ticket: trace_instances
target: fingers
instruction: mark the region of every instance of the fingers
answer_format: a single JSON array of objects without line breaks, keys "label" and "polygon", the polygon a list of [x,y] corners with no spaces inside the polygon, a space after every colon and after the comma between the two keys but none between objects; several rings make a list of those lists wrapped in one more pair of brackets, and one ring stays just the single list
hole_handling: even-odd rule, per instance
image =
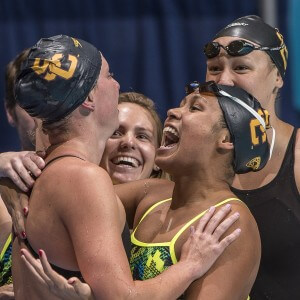
[{"label": "fingers", "polygon": [[42,266],[41,265],[40,261],[31,256],[31,254],[25,249],[21,249],[21,258],[28,272],[35,277],[35,281],[36,279],[39,283],[40,284],[46,284],[44,277],[45,277],[41,271]]},{"label": "fingers", "polygon": [[41,170],[45,167],[45,163],[43,159],[38,155],[35,153],[29,153],[29,154],[25,156],[23,161],[25,168],[26,166],[27,171],[29,171],[36,177],[37,177],[41,174]]},{"label": "fingers", "polygon": [[229,214],[231,210],[231,205],[229,204],[225,204],[227,205],[222,206],[209,220],[204,230],[207,234],[212,234],[223,219]]},{"label": "fingers", "polygon": [[27,170],[27,166],[23,163],[27,163],[25,164],[30,165],[28,162],[28,158],[22,158],[22,160],[19,156],[18,158],[13,158],[11,161],[11,165],[13,169],[18,175],[22,181],[26,184],[27,187],[30,188],[33,186],[34,182],[33,178],[30,175],[30,170]]},{"label": "fingers", "polygon": [[23,193],[18,193],[18,199],[15,199],[15,204],[12,210],[11,211],[11,215],[13,223],[14,232],[21,238],[24,239],[26,238],[25,227],[25,218],[28,213],[28,195],[27,195]]},{"label": "fingers", "polygon": [[231,225],[237,221],[241,215],[237,212],[232,215],[228,217],[222,222],[221,222],[215,230],[213,234],[218,241],[222,235],[229,229]]},{"label": "fingers", "polygon": [[13,224],[13,228],[16,235],[22,239],[24,239],[26,238],[25,227],[25,222],[23,213],[19,212],[20,211],[13,210],[11,215]]},{"label": "fingers", "polygon": [[33,186],[34,182],[33,176],[37,177],[41,174],[41,170],[44,168],[45,164],[44,160],[38,155],[34,152],[30,151],[25,151],[21,152],[9,152],[0,154],[0,176],[10,178],[22,191],[27,192],[29,188]]},{"label": "fingers", "polygon": [[89,285],[86,284],[82,282],[76,277],[73,277],[68,280],[69,285],[70,284],[71,284],[75,291],[77,295],[81,297],[83,299],[90,300],[88,299],[93,299],[92,296],[92,292]]},{"label": "fingers", "polygon": [[4,176],[10,178],[17,187],[21,190],[25,192],[29,192],[27,191],[29,190],[27,186],[22,180],[18,173],[12,168],[11,167],[8,171],[7,169],[6,176]]},{"label": "fingers", "polygon": [[229,235],[225,237],[225,238],[221,240],[219,244],[221,252],[223,252],[225,249],[226,248],[234,241],[239,237],[241,233],[241,229],[239,228],[235,230],[233,231],[235,232],[233,232]]},{"label": "fingers", "polygon": [[[207,224],[209,220],[210,220],[214,213],[215,209],[215,207],[213,206],[211,207],[210,207],[202,217],[198,223],[197,227],[196,225],[196,230],[202,232]],[[195,229],[194,230],[195,232]]]}]

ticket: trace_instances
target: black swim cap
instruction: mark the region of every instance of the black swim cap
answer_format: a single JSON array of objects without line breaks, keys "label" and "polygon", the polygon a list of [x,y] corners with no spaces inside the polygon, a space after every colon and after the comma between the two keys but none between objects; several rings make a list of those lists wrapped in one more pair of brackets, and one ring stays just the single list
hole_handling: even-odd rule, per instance
[{"label": "black swim cap", "polygon": [[236,86],[229,86],[216,84],[213,80],[205,83],[193,82],[186,86],[186,93],[189,94],[192,92],[197,90],[201,93],[213,93],[217,98],[222,111],[234,145],[234,157],[233,166],[235,173],[240,174],[252,171],[259,171],[265,166],[270,157],[271,150],[267,138],[266,129],[270,128],[268,112],[262,108],[260,104],[254,97],[244,90]]},{"label": "black swim cap", "polygon": [[[259,119],[252,114],[249,110],[249,107],[253,109],[263,120],[268,127],[269,125],[269,116],[267,111],[263,109],[258,101],[251,95],[241,88],[234,86],[219,85],[221,95],[217,95],[218,100],[231,135],[234,146],[234,169],[236,174],[246,173],[250,171],[259,171],[265,166],[269,159],[270,155],[270,148],[267,139],[266,128],[264,128]],[[239,103],[227,96],[222,95],[222,92],[224,92],[242,102]],[[243,103],[248,106],[242,106]]]},{"label": "black swim cap", "polygon": [[267,24],[259,17],[255,15],[250,15],[239,18],[235,20],[231,23],[218,32],[214,38],[215,39],[226,36],[239,37],[253,42],[263,47],[274,48],[284,46],[279,50],[265,50],[272,60],[278,69],[283,79],[287,67],[288,51],[286,45],[284,44],[283,37],[279,32],[277,28],[274,28]]},{"label": "black swim cap", "polygon": [[32,117],[37,117],[41,119],[46,123],[52,123],[62,119],[76,109],[79,105],[83,103],[94,86],[99,76],[102,62],[100,52],[92,45],[82,40],[73,38],[65,35],[59,35],[48,38],[43,38],[34,46],[30,50],[28,57],[23,64],[19,75],[16,80],[15,93],[18,104],[29,113]]}]

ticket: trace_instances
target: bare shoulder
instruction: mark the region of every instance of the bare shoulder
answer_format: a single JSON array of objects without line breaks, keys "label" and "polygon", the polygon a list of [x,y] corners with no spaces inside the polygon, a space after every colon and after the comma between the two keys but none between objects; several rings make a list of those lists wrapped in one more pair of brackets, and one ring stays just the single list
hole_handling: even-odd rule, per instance
[{"label": "bare shoulder", "polygon": [[229,202],[232,206],[232,213],[238,212],[240,216],[239,220],[232,226],[227,231],[224,236],[227,235],[237,228],[241,228],[241,234],[237,240],[229,246],[226,249],[209,271],[201,278],[197,280],[188,288],[186,298],[187,299],[247,299],[247,295],[249,294],[257,274],[261,255],[261,249],[259,233],[256,223],[251,213],[247,207],[243,202],[234,200]]},{"label": "bare shoulder", "polygon": [[57,180],[61,180],[61,179],[65,180],[63,184],[69,185],[69,184],[76,188],[75,184],[78,183],[81,187],[81,183],[86,183],[88,180],[90,185],[96,184],[100,185],[107,184],[107,182],[111,183],[111,180],[107,172],[102,168],[95,164],[91,163],[87,161],[82,161],[77,159],[75,160],[68,162],[62,162],[58,163],[52,171],[52,176],[55,172],[57,175]]},{"label": "bare shoulder", "polygon": [[115,194],[112,182],[107,172],[95,164],[85,161],[71,160],[60,161],[50,169],[50,165],[46,178],[44,178],[42,183],[43,189],[46,187],[46,191],[51,191],[51,199],[52,203],[63,210],[65,205],[67,205],[72,202],[75,205],[82,205],[83,198],[86,204],[87,203],[95,202],[96,199],[101,199],[102,204],[110,201],[105,199],[115,198]]},{"label": "bare shoulder", "polygon": [[258,228],[255,219],[246,204],[241,200],[234,200],[229,202],[231,205],[231,214],[235,213],[239,213],[240,217],[236,223],[232,227],[232,229],[239,228],[244,232],[246,233],[244,234],[243,234],[241,239],[243,240],[242,243],[235,243],[242,245],[248,239],[250,242],[254,237],[258,242],[260,246],[260,241]]}]

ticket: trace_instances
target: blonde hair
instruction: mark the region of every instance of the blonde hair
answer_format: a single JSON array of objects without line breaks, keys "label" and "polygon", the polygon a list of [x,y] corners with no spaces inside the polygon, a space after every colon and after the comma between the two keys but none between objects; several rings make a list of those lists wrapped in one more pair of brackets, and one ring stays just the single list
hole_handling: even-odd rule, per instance
[{"label": "blonde hair", "polygon": [[[157,140],[156,140],[158,147],[161,143],[163,130],[163,126],[159,116],[156,110],[155,104],[151,99],[144,95],[140,93],[132,92],[124,92],[119,95],[119,104],[124,103],[132,103],[138,105],[143,108],[150,113],[150,114],[156,125],[156,132]],[[169,175],[165,172],[160,169],[156,171],[154,170],[153,170],[150,176],[150,178],[168,178],[169,180]]]}]

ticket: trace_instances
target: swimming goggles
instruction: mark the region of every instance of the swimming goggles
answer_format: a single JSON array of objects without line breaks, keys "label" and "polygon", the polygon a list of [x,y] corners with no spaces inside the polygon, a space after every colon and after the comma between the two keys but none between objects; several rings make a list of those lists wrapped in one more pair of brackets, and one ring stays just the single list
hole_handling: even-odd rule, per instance
[{"label": "swimming goggles", "polygon": [[253,44],[244,40],[235,40],[231,42],[226,46],[224,46],[217,42],[211,42],[207,43],[204,47],[204,53],[208,59],[216,57],[220,52],[221,47],[222,48],[231,56],[243,56],[248,54],[255,50],[268,51],[277,51],[283,49],[285,46],[285,44],[280,45],[282,46],[272,48],[268,47],[256,46]]}]

